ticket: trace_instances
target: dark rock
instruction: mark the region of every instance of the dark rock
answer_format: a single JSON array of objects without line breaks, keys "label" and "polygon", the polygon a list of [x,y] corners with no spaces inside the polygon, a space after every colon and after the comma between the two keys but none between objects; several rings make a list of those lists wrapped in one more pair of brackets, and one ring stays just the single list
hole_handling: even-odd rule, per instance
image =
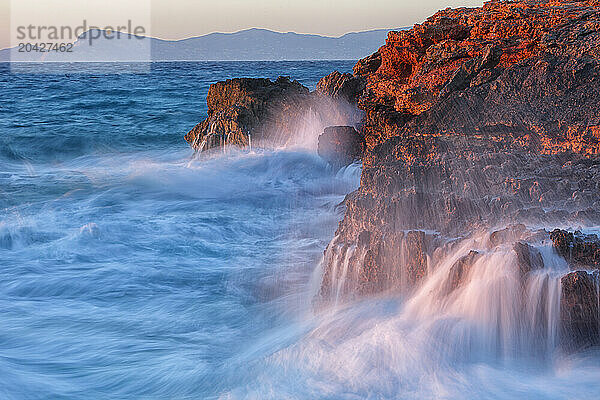
[{"label": "dark rock", "polygon": [[557,253],[567,260],[572,267],[592,270],[600,267],[600,240],[597,235],[585,235],[580,232],[574,233],[558,229],[555,229],[550,235]]},{"label": "dark rock", "polygon": [[381,56],[379,52],[377,52],[365,58],[360,60],[354,67],[353,71],[356,76],[362,76],[374,73],[378,70],[381,65]]},{"label": "dark rock", "polygon": [[538,250],[526,243],[518,242],[512,247],[517,256],[517,260],[521,277],[523,277],[530,272],[534,270],[542,269],[544,265],[543,259],[541,254]]},{"label": "dark rock", "polygon": [[575,352],[593,346],[600,345],[599,318],[599,313],[598,306],[599,302],[598,295],[598,271],[593,274],[583,271],[576,271],[568,274],[561,279],[561,302],[560,306],[561,322],[561,344],[562,348],[569,352]]},{"label": "dark rock", "polygon": [[497,246],[501,244],[513,241],[519,240],[527,231],[526,225],[520,224],[516,224],[503,229],[498,231],[494,231],[490,236],[490,244],[493,246]]},{"label": "dark rock", "polygon": [[428,272],[427,254],[428,252],[428,243],[425,232],[421,231],[411,231],[406,234],[405,242],[405,252],[406,250],[405,262],[407,278],[406,282],[407,282],[409,288],[413,288],[427,276]]},{"label": "dark rock", "polygon": [[474,264],[481,256],[479,252],[472,250],[468,254],[460,258],[451,268],[449,273],[448,284],[447,288],[446,293],[450,293],[456,289],[462,284],[463,284],[471,269]]},{"label": "dark rock", "polygon": [[[366,230],[360,233],[360,240],[349,262],[346,282],[344,284],[343,298],[349,298],[374,294],[390,290],[401,293],[410,293],[421,283],[428,273],[428,258],[436,237],[421,231],[415,231],[403,232],[383,237],[373,235]],[[325,252],[325,265],[338,264],[345,256],[346,249],[352,247],[347,243],[332,241]],[[335,268],[328,268],[324,271],[318,302],[332,301],[332,295],[336,287],[332,278]]]},{"label": "dark rock", "polygon": [[364,140],[360,134],[352,127],[348,126],[334,126],[325,128],[324,134],[319,136],[318,145],[318,154],[329,163],[336,168],[340,168],[360,159],[364,151]]},{"label": "dark rock", "polygon": [[343,74],[335,70],[334,72],[321,79],[317,84],[316,91],[321,94],[331,97],[333,99],[342,99],[352,104],[356,104],[358,96],[361,94],[365,87],[365,80],[347,73]]}]

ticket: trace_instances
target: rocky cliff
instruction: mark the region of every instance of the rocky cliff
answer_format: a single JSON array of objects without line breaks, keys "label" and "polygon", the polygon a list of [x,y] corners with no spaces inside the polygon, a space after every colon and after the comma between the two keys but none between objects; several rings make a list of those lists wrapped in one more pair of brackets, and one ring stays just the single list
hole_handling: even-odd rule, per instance
[{"label": "rocky cliff", "polygon": [[[550,242],[549,232],[538,228],[557,226],[597,226],[600,221],[600,91],[600,1],[526,1],[492,1],[477,9],[445,9],[408,31],[390,32],[386,44],[371,56],[358,62],[353,73],[365,81],[365,88],[357,97],[357,105],[366,113],[362,130],[367,146],[360,188],[346,198],[347,213],[326,253],[320,300],[335,299],[392,291],[410,293],[430,274],[437,261],[450,253],[460,239],[479,235],[479,245],[467,250],[451,270],[456,286],[481,253],[507,247],[521,270],[524,283],[530,271],[543,267],[534,247]],[[586,253],[572,269],[583,269],[563,277],[561,314],[566,337],[571,337],[572,349],[598,343],[597,308],[598,291],[593,271],[597,266],[597,254],[575,240],[574,247]],[[555,240],[558,253],[566,257],[564,245]]]},{"label": "rocky cliff", "polygon": [[367,89],[360,99],[360,105],[367,113],[367,126],[371,147],[401,133],[420,134],[449,134],[498,136],[537,148],[538,152],[551,153],[569,149],[580,153],[595,154],[599,153],[600,119],[597,110],[595,87],[598,83],[598,1],[492,1],[477,9],[445,9],[409,31],[390,32],[385,45],[374,55],[358,63],[354,73],[367,79]]}]

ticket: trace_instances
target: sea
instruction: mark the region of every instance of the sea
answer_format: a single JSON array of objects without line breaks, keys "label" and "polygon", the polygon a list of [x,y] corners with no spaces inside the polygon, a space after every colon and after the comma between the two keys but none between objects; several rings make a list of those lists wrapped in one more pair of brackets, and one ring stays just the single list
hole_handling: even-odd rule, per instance
[{"label": "sea", "polygon": [[30,72],[11,73],[9,64],[0,64],[0,370],[0,399],[539,399],[592,399],[600,396],[600,357],[589,355],[546,360],[507,360],[494,354],[447,354],[443,336],[430,336],[423,323],[401,317],[407,300],[393,296],[364,300],[325,310],[315,306],[324,252],[344,214],[344,197],[359,187],[361,168],[359,163],[336,171],[316,154],[315,145],[241,149],[195,154],[182,137],[207,115],[206,97],[211,83],[235,77],[291,77],[313,90],[320,78],[333,71],[352,72],[353,61],[304,61],[296,62],[177,62],[152,64],[148,74],[111,69],[103,73],[45,73],[43,65],[32,65]]}]

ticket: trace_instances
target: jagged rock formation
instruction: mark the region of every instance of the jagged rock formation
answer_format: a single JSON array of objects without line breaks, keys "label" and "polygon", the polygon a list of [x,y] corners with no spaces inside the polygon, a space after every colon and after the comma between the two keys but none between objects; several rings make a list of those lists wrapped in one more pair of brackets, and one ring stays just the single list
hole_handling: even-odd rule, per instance
[{"label": "jagged rock formation", "polygon": [[580,232],[573,233],[558,229],[553,231],[550,235],[556,250],[560,255],[566,259],[573,268],[578,269],[592,270],[600,267],[600,240],[597,235],[586,235]]},{"label": "jagged rock formation", "polygon": [[[320,298],[373,294],[389,290],[411,293],[422,281],[450,241],[496,227],[513,226],[508,230],[501,229],[489,236],[487,247],[506,246],[513,251],[523,281],[533,271],[543,267],[541,256],[530,244],[549,239],[549,233],[516,226],[598,225],[600,221],[600,111],[600,1],[530,1],[492,1],[477,9],[443,10],[409,31],[390,32],[386,44],[374,55],[358,62],[353,73],[367,82],[356,103],[365,113],[362,130],[367,145],[360,188],[345,199],[346,214],[327,252]],[[563,281],[562,317],[566,336],[572,336],[572,348],[586,347],[581,337],[599,335],[594,331],[572,333],[594,323],[586,317],[594,313],[590,302],[599,297],[586,293],[568,276]],[[557,250],[571,262],[597,263],[596,253],[574,238],[555,239]],[[478,252],[466,252],[451,270],[455,278],[449,290],[458,285],[478,256]],[[344,264],[344,285],[331,287],[342,260]],[[583,314],[575,309],[585,303]]]},{"label": "jagged rock formation", "polygon": [[[570,149],[580,153],[595,154],[599,152],[600,116],[597,112],[597,96],[591,88],[599,84],[598,61],[600,57],[599,40],[598,1],[545,1],[492,1],[477,9],[443,10],[409,31],[390,32],[386,44],[370,58],[358,63],[355,72],[367,79],[367,89],[358,102],[367,113],[366,129],[371,147],[397,134],[456,134],[509,137],[525,145],[536,147],[540,152],[549,153]],[[375,70],[380,58],[381,66]]]},{"label": "jagged rock formation", "polygon": [[[243,147],[249,145],[251,140],[255,145],[278,146],[288,144],[303,129],[313,129],[314,138],[328,125],[336,125],[353,124],[359,122],[361,113],[355,107],[357,96],[364,88],[364,79],[335,71],[320,81],[315,92],[311,93],[301,84],[286,77],[280,77],[274,82],[267,79],[238,78],[212,84],[207,97],[208,117],[185,135],[185,140],[196,150],[202,151],[217,147],[232,145]],[[311,121],[319,121],[315,126],[309,126]]]},{"label": "jagged rock formation", "polygon": [[377,52],[363,59],[358,61],[358,63],[354,66],[353,71],[355,76],[362,77],[376,72],[380,68],[382,61],[380,52]]},{"label": "jagged rock formation", "polygon": [[325,128],[324,133],[318,137],[318,144],[317,153],[330,164],[335,168],[341,168],[361,159],[363,155],[365,146],[364,139],[352,126],[333,126]]},{"label": "jagged rock formation", "polygon": [[481,254],[480,252],[474,250],[470,250],[468,254],[462,257],[451,266],[449,284],[446,290],[446,293],[449,293],[455,290],[461,285],[465,282],[466,278],[475,262],[480,258]]},{"label": "jagged rock formation", "polygon": [[[517,222],[587,224],[600,220],[598,195],[600,176],[600,165],[597,129],[600,125],[597,88],[600,84],[600,7],[598,2],[562,2],[525,1],[521,2],[490,2],[477,9],[443,10],[409,31],[391,32],[385,45],[374,56],[357,64],[356,70],[368,83],[357,103],[366,113],[363,131],[370,151],[365,155],[361,187],[346,198],[347,213],[338,230],[338,241],[357,243],[359,236],[368,233],[367,253],[390,253],[377,249],[392,235],[405,230],[428,229],[449,236],[464,235],[467,230]],[[374,257],[378,268],[385,269],[385,257]]]},{"label": "jagged rock formation", "polygon": [[562,290],[561,297],[561,329],[562,347],[570,351],[575,351],[593,346],[600,345],[599,297],[599,276],[597,271],[593,274],[583,271],[576,271],[564,276],[561,281]]},{"label": "jagged rock formation", "polygon": [[542,269],[544,265],[543,259],[540,252],[529,244],[519,241],[514,244],[513,249],[517,257],[520,275],[523,280],[524,276],[534,270]]},{"label": "jagged rock formation", "polygon": [[358,76],[347,73],[342,74],[338,71],[334,71],[334,72],[321,79],[317,84],[316,91],[321,94],[328,96],[334,99],[342,99],[346,101],[350,104],[356,104],[358,97],[365,87],[365,80]]},{"label": "jagged rock formation", "polygon": [[[265,79],[238,78],[216,83],[211,85],[207,99],[208,111],[208,118],[196,126],[185,136],[185,140],[196,150],[204,150],[229,144],[231,145],[246,146],[249,142],[249,135],[253,135],[255,142],[259,143],[271,136],[280,135],[283,139],[291,134],[291,130],[298,126],[305,113],[308,109],[310,96],[309,90],[296,81],[292,81],[285,77],[280,77],[275,82]],[[285,112],[286,118],[280,118]]]},{"label": "jagged rock formation", "polygon": [[570,232],[557,229],[549,234],[557,253],[563,257],[575,271],[564,276],[561,280],[561,326],[562,346],[571,351],[576,351],[600,344],[600,269],[600,240],[597,235],[586,235],[580,232]]}]

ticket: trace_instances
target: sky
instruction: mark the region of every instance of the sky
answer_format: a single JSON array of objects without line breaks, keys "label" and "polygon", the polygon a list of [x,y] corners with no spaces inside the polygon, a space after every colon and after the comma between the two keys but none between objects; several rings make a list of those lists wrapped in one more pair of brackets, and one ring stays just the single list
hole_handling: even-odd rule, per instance
[{"label": "sky", "polygon": [[[152,36],[167,39],[178,39],[202,35],[213,32],[231,32],[254,27],[286,32],[309,33],[340,37],[344,33],[382,28],[389,29],[413,25],[424,20],[438,10],[448,7],[473,7],[482,5],[482,1],[472,0],[268,0],[121,0],[114,7],[106,1],[79,0],[0,0],[0,48],[9,47],[12,32],[11,21],[18,20],[20,24],[29,19],[34,20],[36,13],[52,19],[53,24],[73,24],[84,16],[89,19],[103,13],[125,18],[129,15],[136,16],[135,9],[148,11]],[[28,1],[32,4],[29,8],[24,4]]]}]

